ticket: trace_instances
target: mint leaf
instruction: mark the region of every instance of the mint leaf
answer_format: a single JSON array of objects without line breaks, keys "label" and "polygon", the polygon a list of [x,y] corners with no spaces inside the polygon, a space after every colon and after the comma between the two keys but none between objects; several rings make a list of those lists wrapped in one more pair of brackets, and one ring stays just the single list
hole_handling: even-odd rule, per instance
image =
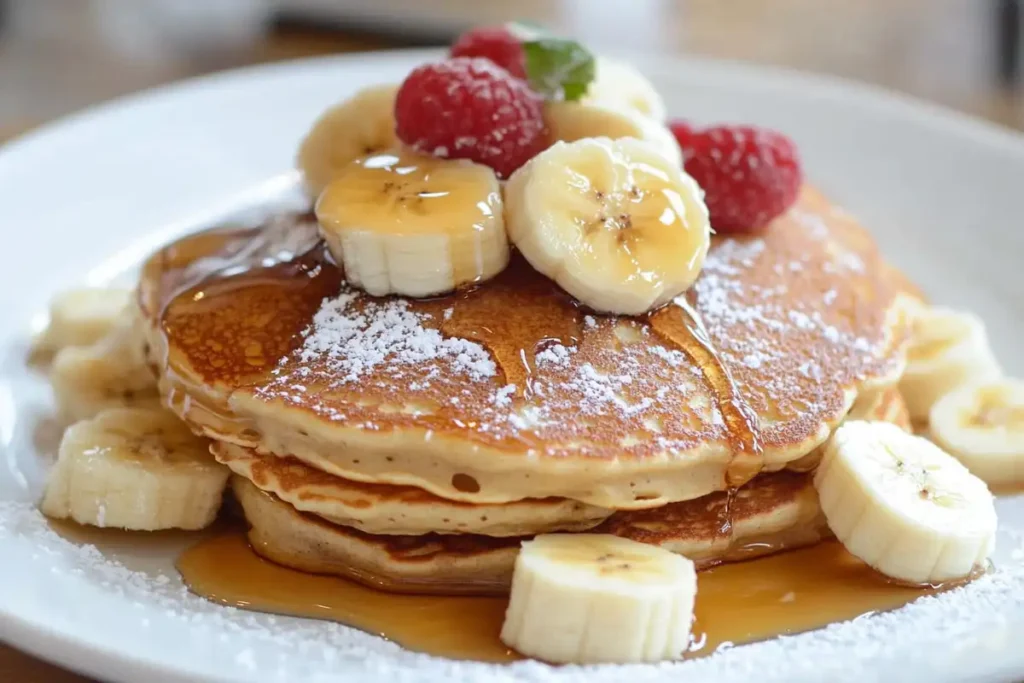
[{"label": "mint leaf", "polygon": [[526,41],[522,45],[525,57],[527,77],[532,88],[547,99],[571,101],[581,99],[586,93],[590,83],[594,80],[596,68],[594,55],[579,43],[575,41],[551,37],[543,37],[538,39]]}]

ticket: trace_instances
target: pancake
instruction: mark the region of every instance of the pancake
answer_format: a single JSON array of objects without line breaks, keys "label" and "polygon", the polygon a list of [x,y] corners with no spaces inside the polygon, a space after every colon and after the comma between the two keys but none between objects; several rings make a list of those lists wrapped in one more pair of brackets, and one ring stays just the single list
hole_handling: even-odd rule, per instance
[{"label": "pancake", "polygon": [[164,398],[193,428],[212,437],[278,455],[293,455],[320,470],[355,481],[414,486],[450,500],[487,504],[556,496],[612,509],[651,508],[739,485],[762,471],[776,471],[813,451],[846,415],[857,396],[895,383],[902,372],[906,330],[899,306],[900,286],[867,232],[812,189],[804,189],[796,205],[759,236],[716,238],[699,279],[684,299],[639,319],[590,314],[517,256],[502,274],[474,289],[431,300],[376,299],[349,287],[308,221],[279,222],[266,228],[188,238],[156,254],[146,265],[140,284],[140,302],[150,321],[150,342]]},{"label": "pancake", "polygon": [[210,448],[218,460],[231,468],[233,472],[302,512],[314,514],[328,521],[372,534],[406,535],[471,533],[492,536],[519,536],[556,531],[582,531],[598,525],[612,514],[612,510],[592,506],[573,500],[556,498],[528,499],[505,504],[477,505],[444,499],[414,487],[354,482],[315,469],[294,458],[260,455],[253,450],[215,441]]},{"label": "pancake", "polygon": [[[500,594],[508,592],[515,558],[522,538],[497,538],[470,534],[405,536],[372,535],[330,523],[316,516],[302,513],[238,475],[232,477],[232,486],[250,524],[249,539],[254,550],[267,559],[305,572],[343,576],[373,587],[394,592],[454,594]],[[813,544],[829,536],[809,475],[786,472],[759,476],[733,494],[717,493],[695,500],[670,504],[657,509],[616,513],[596,530],[659,545],[692,558],[699,569]]]},{"label": "pancake", "polygon": [[[444,499],[414,487],[353,482],[315,469],[294,458],[265,455],[232,444],[213,442],[211,449],[218,460],[231,468],[233,472],[301,512],[314,514],[328,521],[371,534],[406,535],[469,533],[491,536],[520,536],[559,531],[582,531],[596,527],[615,512],[566,499],[526,499],[509,504],[476,505]],[[908,413],[897,388],[889,388],[858,399],[847,418],[892,422],[909,431]],[[802,471],[811,471],[820,459],[820,448],[791,466]]]},{"label": "pancake", "polygon": [[[913,431],[908,409],[897,387],[888,387],[884,389],[865,393],[859,397],[847,416],[846,420],[884,421],[892,423],[904,430],[909,432]],[[811,471],[817,466],[823,455],[827,443],[820,446],[804,457],[789,464],[788,469],[802,472]]]}]

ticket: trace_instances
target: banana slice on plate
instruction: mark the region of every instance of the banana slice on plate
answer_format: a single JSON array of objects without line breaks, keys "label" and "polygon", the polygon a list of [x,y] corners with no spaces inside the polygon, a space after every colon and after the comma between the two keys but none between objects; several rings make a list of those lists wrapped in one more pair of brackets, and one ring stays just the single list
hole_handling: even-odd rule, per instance
[{"label": "banana slice on plate", "polygon": [[58,460],[50,474],[41,506],[42,512],[52,518],[71,519],[81,524],[139,530],[180,529],[199,529],[211,524],[219,509],[229,470],[215,461],[209,452],[207,441],[192,434],[176,416],[162,409],[123,408],[106,410],[92,419],[78,422],[66,431],[61,443]]},{"label": "banana slice on plate", "polygon": [[510,238],[533,267],[556,282],[583,303],[600,312],[638,315],[668,302],[688,288],[698,276],[710,243],[710,224],[700,189],[692,178],[647,143],[633,138],[587,138],[570,143],[557,142],[514,173],[505,186],[507,228]]},{"label": "banana slice on plate", "polygon": [[667,117],[666,107],[658,91],[650,81],[631,65],[614,59],[600,56],[596,59],[595,78],[588,88],[586,101],[606,102],[616,105],[628,107],[658,122],[664,122]]},{"label": "banana slice on plate", "polygon": [[64,348],[56,356],[50,371],[50,380],[60,415],[70,423],[90,417],[107,408],[134,406],[159,407],[160,403],[156,379],[145,358],[144,343],[138,321],[133,314],[137,307],[129,306],[106,337],[89,346]]},{"label": "banana slice on plate", "polygon": [[939,398],[955,388],[969,382],[984,381],[1000,377],[1002,373],[998,362],[989,345],[984,323],[976,315],[943,307],[927,307],[917,312],[913,319],[911,344],[908,350],[907,365],[899,386],[913,421],[926,420],[933,405]]},{"label": "banana slice on plate", "polygon": [[509,254],[500,186],[492,169],[466,160],[439,159],[403,152],[389,152],[357,159],[342,170],[321,196],[315,208],[321,232],[335,258],[343,265],[347,282],[375,296],[397,294],[415,297],[433,296],[491,278],[507,266]]},{"label": "banana slice on plate", "polygon": [[352,161],[360,157],[391,148],[398,142],[395,132],[394,104],[398,86],[391,84],[368,87],[358,92],[352,97],[322,114],[300,145],[298,156],[298,165],[302,172],[307,190],[312,197],[317,197],[336,175]]},{"label": "banana slice on plate", "polygon": [[1024,380],[1002,379],[966,385],[951,392],[935,403],[931,410],[929,434],[936,443],[960,460],[972,473],[991,485],[1024,482]]},{"label": "banana slice on plate", "polygon": [[601,101],[553,101],[545,103],[544,118],[552,141],[572,142],[590,137],[606,137],[612,139],[630,137],[648,141],[671,162],[679,167],[683,166],[682,152],[674,136],[664,124],[637,111],[618,104]]},{"label": "banana slice on plate", "polygon": [[658,547],[605,534],[549,534],[524,542],[515,564],[509,602],[500,640],[523,654],[556,663],[613,663],[646,662],[680,658],[688,648],[697,585],[694,564],[684,557]]},{"label": "banana slice on plate", "polygon": [[39,353],[54,353],[66,347],[87,346],[100,340],[112,330],[130,303],[132,294],[131,290],[119,288],[82,288],[63,292],[54,297],[50,305],[48,326],[33,343],[33,351]]},{"label": "banana slice on plate", "polygon": [[997,521],[993,497],[985,484],[952,456],[924,438],[908,434],[895,425],[879,422],[851,421],[837,428],[815,473],[814,482],[829,528],[851,553],[886,576],[911,584],[934,584],[966,578],[985,565],[994,548]]}]

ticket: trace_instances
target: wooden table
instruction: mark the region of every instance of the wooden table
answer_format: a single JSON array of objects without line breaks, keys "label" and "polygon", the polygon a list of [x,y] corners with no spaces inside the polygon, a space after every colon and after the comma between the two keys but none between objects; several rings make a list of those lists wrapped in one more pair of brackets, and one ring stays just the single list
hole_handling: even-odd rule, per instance
[{"label": "wooden table", "polygon": [[[618,47],[707,55],[808,69],[866,81],[929,99],[1019,129],[1024,129],[1024,98],[1019,87],[1001,81],[995,28],[997,0],[857,0],[823,3],[812,0],[733,0],[680,2],[670,21],[660,22],[656,35],[608,36],[607,25],[562,28],[604,43],[615,42]],[[407,42],[394,36],[372,36],[356,32],[278,26],[262,39],[229,53],[169,55],[136,63],[114,56],[93,44],[72,39],[80,19],[73,14],[60,16],[65,3],[31,0],[36,17],[22,18],[21,30],[29,35],[0,36],[0,140],[11,137],[45,121],[101,100],[146,87],[231,66],[328,53],[393,47]],[[85,683],[89,680],[0,645],[0,681],[15,683]],[[47,31],[32,31],[37,24],[46,24]]]}]

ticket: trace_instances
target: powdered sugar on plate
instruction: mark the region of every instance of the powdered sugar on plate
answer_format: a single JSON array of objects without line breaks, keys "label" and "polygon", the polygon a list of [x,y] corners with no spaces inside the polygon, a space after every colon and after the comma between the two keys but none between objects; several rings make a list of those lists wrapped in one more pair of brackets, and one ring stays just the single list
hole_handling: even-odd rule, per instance
[{"label": "powdered sugar on plate", "polygon": [[[407,651],[395,644],[338,624],[253,613],[212,604],[186,591],[167,557],[158,571],[134,571],[103,556],[95,547],[78,545],[55,535],[38,512],[23,503],[0,502],[0,541],[7,563],[15,562],[24,581],[16,590],[0,591],[0,616],[31,615],[52,627],[48,642],[67,638],[101,653],[91,660],[105,662],[104,672],[129,671],[128,659],[145,661],[170,674],[160,680],[263,681],[351,681],[355,680],[598,683],[623,681],[830,681],[974,679],[982,662],[987,673],[1024,664],[1015,646],[1024,625],[1024,563],[1011,559],[1024,553],[1021,534],[1004,529],[1000,533],[996,570],[967,586],[936,596],[924,597],[897,611],[863,617],[808,633],[725,649],[707,657],[681,663],[596,667],[553,667],[536,662],[496,665],[446,660]],[[1001,519],[1024,518],[1024,499],[999,500]],[[17,635],[19,622],[0,619],[0,636]]]}]

